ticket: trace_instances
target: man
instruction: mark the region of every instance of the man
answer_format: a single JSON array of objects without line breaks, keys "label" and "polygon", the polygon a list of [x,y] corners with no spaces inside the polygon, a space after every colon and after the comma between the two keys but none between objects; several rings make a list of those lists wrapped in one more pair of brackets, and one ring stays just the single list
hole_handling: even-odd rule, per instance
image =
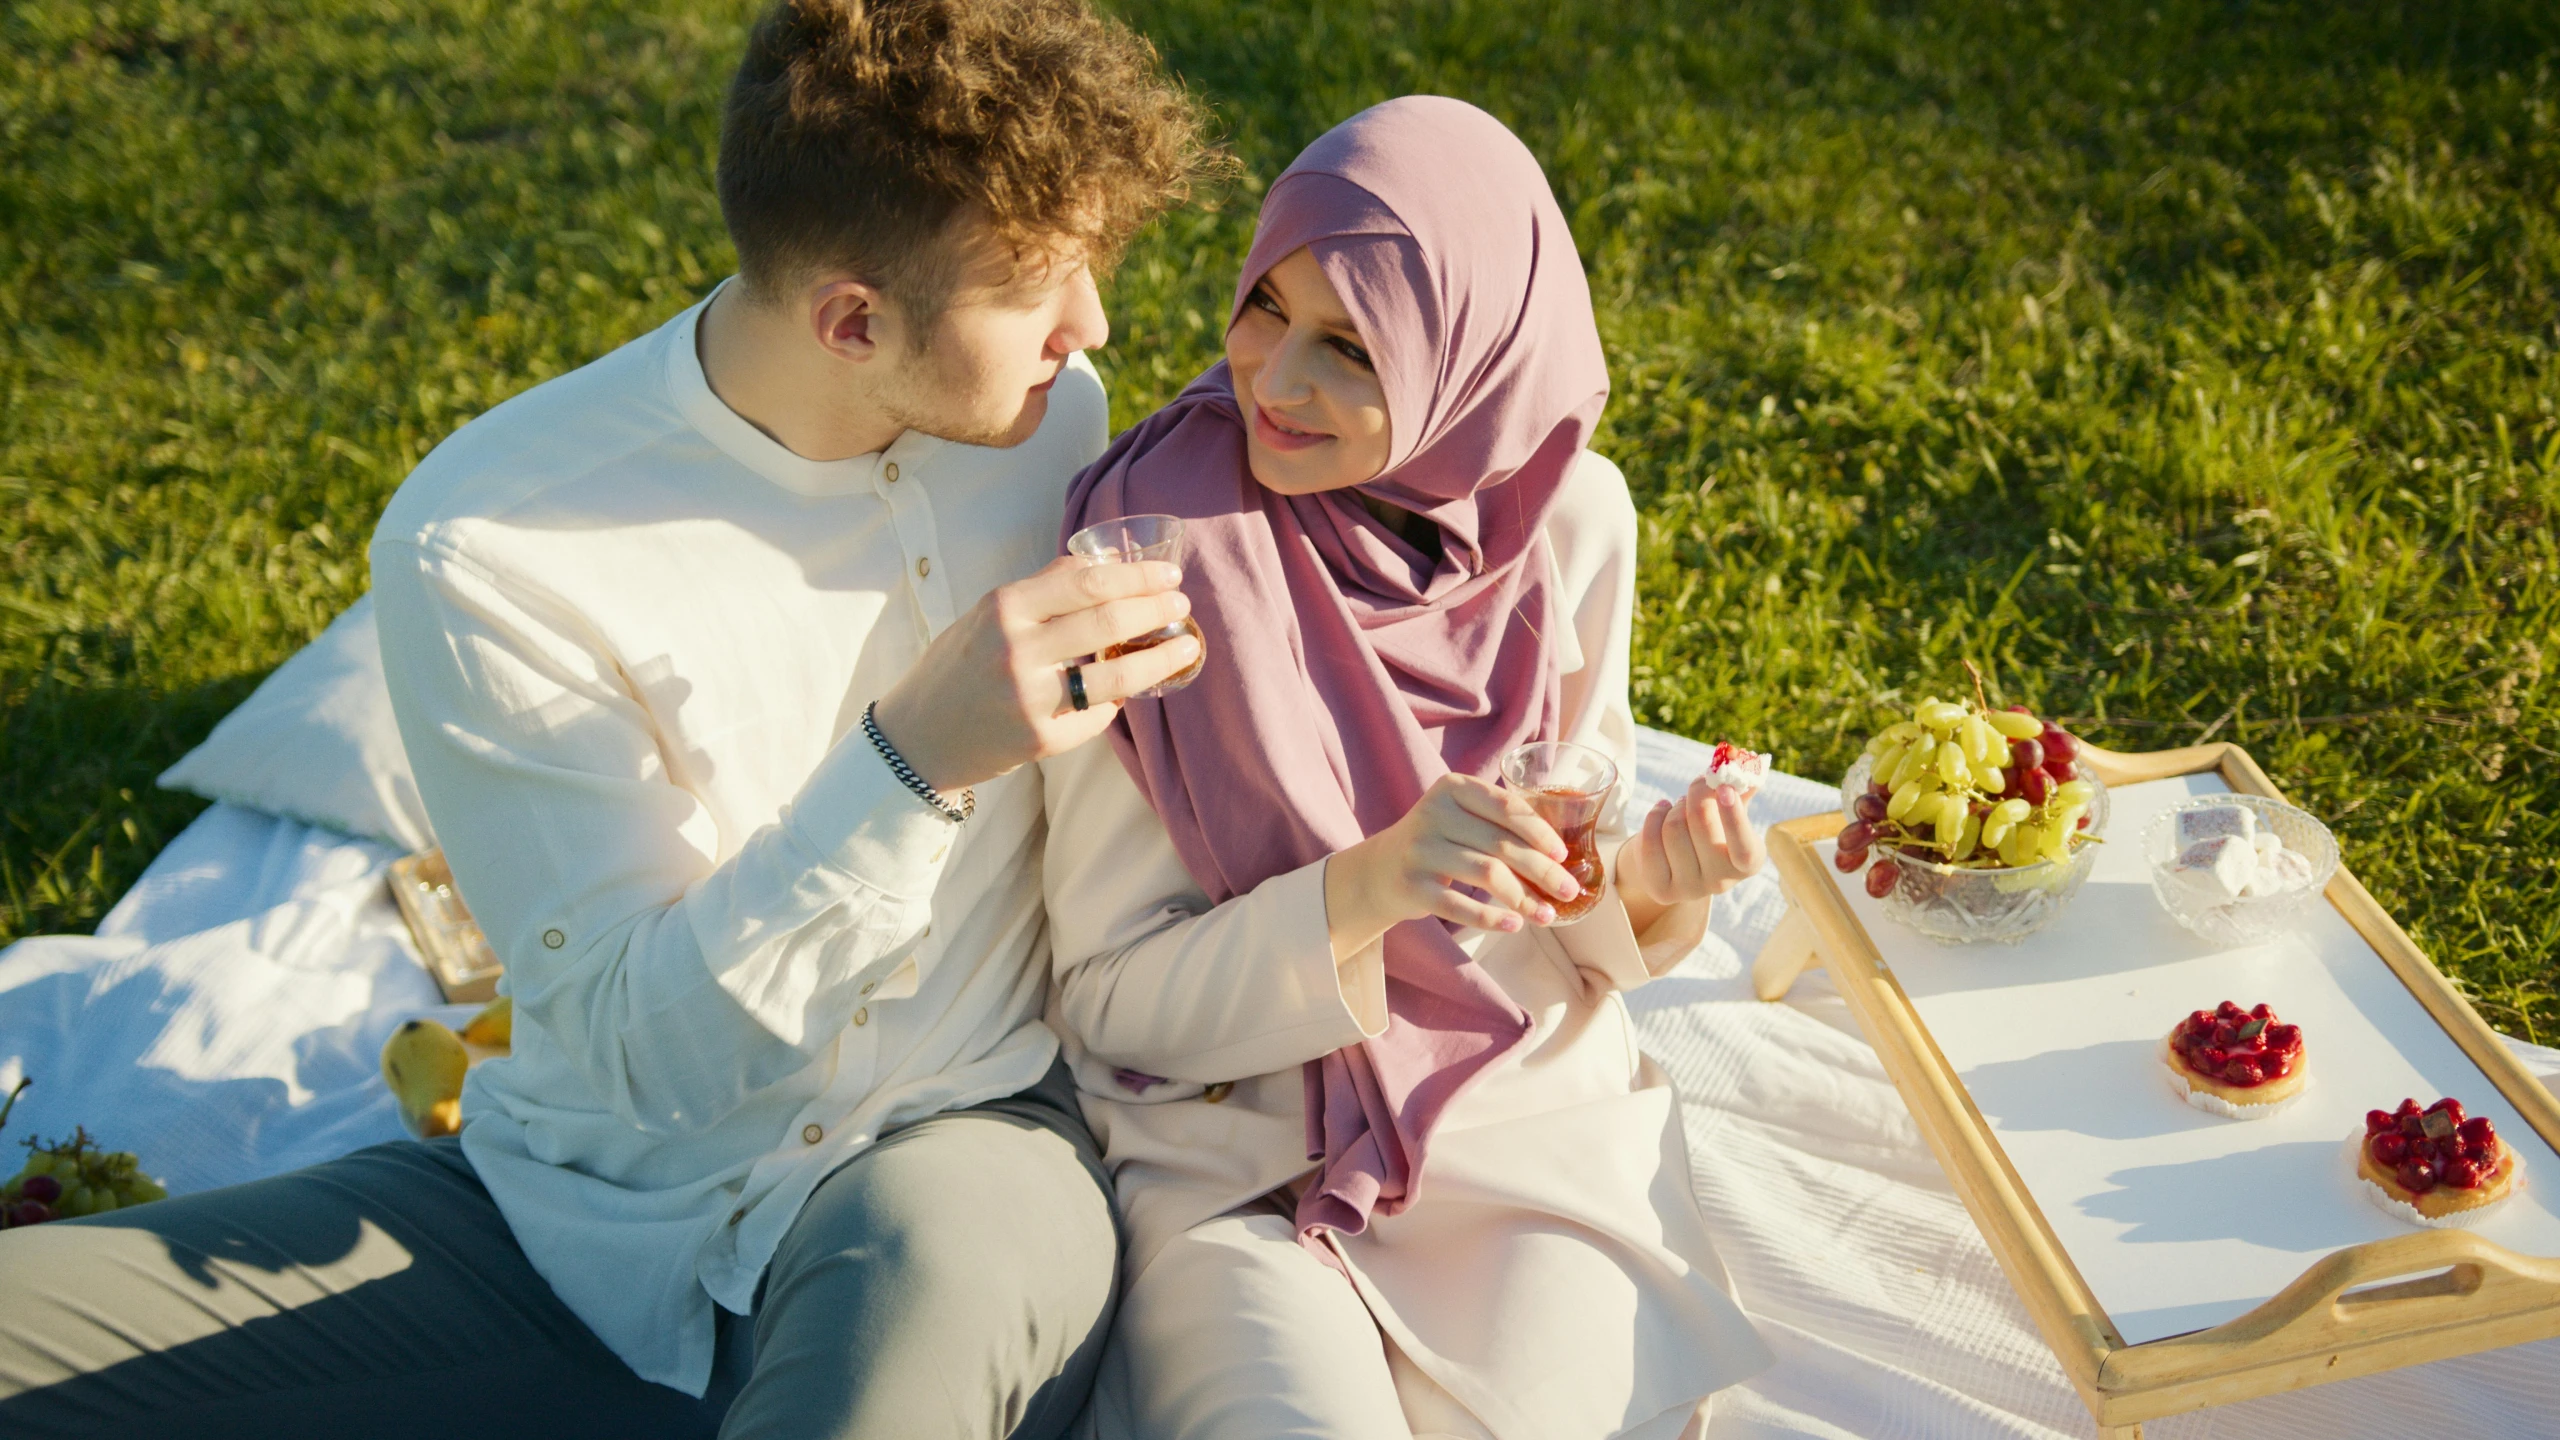
[{"label": "man", "polygon": [[1117,1256],[1106,1182],[1040,1011],[1046,973],[1037,760],[1090,740],[1129,696],[1193,662],[1188,639],[1114,661],[1074,662],[1187,613],[1172,566],[1052,564],[1063,487],[1105,442],[1101,386],[1077,353],[1107,338],[1092,271],[1201,167],[1198,115],[1139,39],[1069,0],[785,0],[755,29],[727,106],[718,182],[741,273],[661,329],[466,426],[421,464],[389,507],[371,550],[385,659],[409,757],[459,883],[509,970],[515,1051],[473,1073],[460,1139],[374,1148],[309,1172],[0,1239],[0,1435],[168,1435],[1052,1436],[1077,1412],[1106,1330]]}]

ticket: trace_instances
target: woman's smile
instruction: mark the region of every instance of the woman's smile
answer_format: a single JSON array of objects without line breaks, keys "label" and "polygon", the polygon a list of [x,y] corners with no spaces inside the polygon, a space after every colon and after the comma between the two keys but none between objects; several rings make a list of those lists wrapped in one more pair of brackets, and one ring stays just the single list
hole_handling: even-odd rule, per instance
[{"label": "woman's smile", "polygon": [[1260,444],[1277,451],[1296,452],[1305,450],[1336,438],[1323,432],[1296,426],[1280,420],[1257,405],[1254,410],[1254,437]]},{"label": "woman's smile", "polygon": [[1247,417],[1247,453],[1255,480],[1280,494],[1302,495],[1362,485],[1384,472],[1393,438],[1383,386],[1351,315],[1311,250],[1303,246],[1280,259],[1255,284],[1228,331],[1225,347],[1239,415]]}]

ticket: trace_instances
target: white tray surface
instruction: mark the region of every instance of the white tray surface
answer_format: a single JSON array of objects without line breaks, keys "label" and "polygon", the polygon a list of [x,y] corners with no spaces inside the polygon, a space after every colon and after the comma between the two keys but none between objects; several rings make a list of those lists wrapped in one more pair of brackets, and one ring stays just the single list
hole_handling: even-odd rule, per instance
[{"label": "white tray surface", "polygon": [[[2128,1343],[2137,1344],[2221,1324],[2271,1298],[2325,1253],[2415,1230],[2382,1214],[2347,1183],[2339,1150],[2367,1110],[2450,1095],[2493,1119],[2501,1136],[2525,1155],[2527,1186],[2474,1232],[2525,1255],[2560,1256],[2560,1160],[2333,906],[2319,905],[2302,932],[2275,943],[2225,950],[2180,928],[2154,897],[2137,840],[2155,812],[2187,796],[2228,791],[2220,776],[2208,773],[2113,789],[2113,819],[2090,880],[2059,924],[2017,946],[1940,947],[1888,921],[1857,878],[1831,873],[2076,1266]],[[2159,1041],[2181,1016],[2229,998],[2246,1007],[2263,1001],[2304,1030],[2311,1075],[2301,1101],[2271,1119],[2245,1122],[2209,1116],[2180,1102],[2159,1072]]]}]

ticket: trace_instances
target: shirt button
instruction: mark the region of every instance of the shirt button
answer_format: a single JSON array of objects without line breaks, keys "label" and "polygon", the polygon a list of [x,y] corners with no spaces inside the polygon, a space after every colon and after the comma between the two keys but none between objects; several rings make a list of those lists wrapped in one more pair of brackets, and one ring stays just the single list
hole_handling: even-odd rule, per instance
[{"label": "shirt button", "polygon": [[877,989],[878,981],[871,981],[864,984],[861,988],[860,994],[866,997],[873,993]]},{"label": "shirt button", "polygon": [[1232,1081],[1216,1082],[1204,1088],[1203,1099],[1208,1104],[1220,1104],[1232,1094],[1236,1083]]},{"label": "shirt button", "polygon": [[813,1145],[817,1144],[823,1137],[824,1133],[822,1127],[814,1123],[806,1124],[801,1133],[804,1142]]},{"label": "shirt button", "polygon": [[733,1211],[728,1218],[727,1224],[732,1227],[737,1226],[744,1218],[746,1211],[742,1208]]},{"label": "shirt button", "polygon": [[931,568],[930,556],[918,558],[916,569],[920,578],[929,576]]},{"label": "shirt button", "polygon": [[899,480],[900,476],[899,466],[892,461],[885,466],[884,475],[886,482],[894,484]]},{"label": "shirt button", "polygon": [[556,950],[561,948],[565,943],[565,933],[555,928],[546,930],[541,937],[543,945],[549,949]]},{"label": "shirt button", "polygon": [[853,1018],[854,1025],[858,1027],[866,1025],[868,1018],[868,1011],[866,1006],[857,1010]]}]

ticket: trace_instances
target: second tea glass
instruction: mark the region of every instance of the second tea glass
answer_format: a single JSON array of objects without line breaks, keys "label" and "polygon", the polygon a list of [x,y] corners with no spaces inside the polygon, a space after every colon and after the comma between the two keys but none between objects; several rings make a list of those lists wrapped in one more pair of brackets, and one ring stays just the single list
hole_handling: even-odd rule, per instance
[{"label": "second tea glass", "polygon": [[1598,847],[1598,830],[1618,778],[1615,763],[1597,749],[1569,742],[1544,741],[1515,746],[1501,758],[1501,774],[1508,787],[1522,795],[1540,817],[1555,829],[1568,850],[1563,864],[1582,888],[1573,900],[1560,900],[1531,884],[1529,888],[1553,905],[1557,925],[1571,924],[1589,915],[1601,899],[1607,875]]},{"label": "second tea glass", "polygon": [[[1184,524],[1176,515],[1144,514],[1108,520],[1078,530],[1067,540],[1068,553],[1094,563],[1177,562]],[[1108,660],[1150,649],[1187,633],[1201,643],[1201,657],[1184,670],[1139,694],[1156,698],[1185,688],[1200,675],[1206,664],[1205,635],[1188,615],[1179,621],[1114,644],[1103,650],[1098,658]]]}]

